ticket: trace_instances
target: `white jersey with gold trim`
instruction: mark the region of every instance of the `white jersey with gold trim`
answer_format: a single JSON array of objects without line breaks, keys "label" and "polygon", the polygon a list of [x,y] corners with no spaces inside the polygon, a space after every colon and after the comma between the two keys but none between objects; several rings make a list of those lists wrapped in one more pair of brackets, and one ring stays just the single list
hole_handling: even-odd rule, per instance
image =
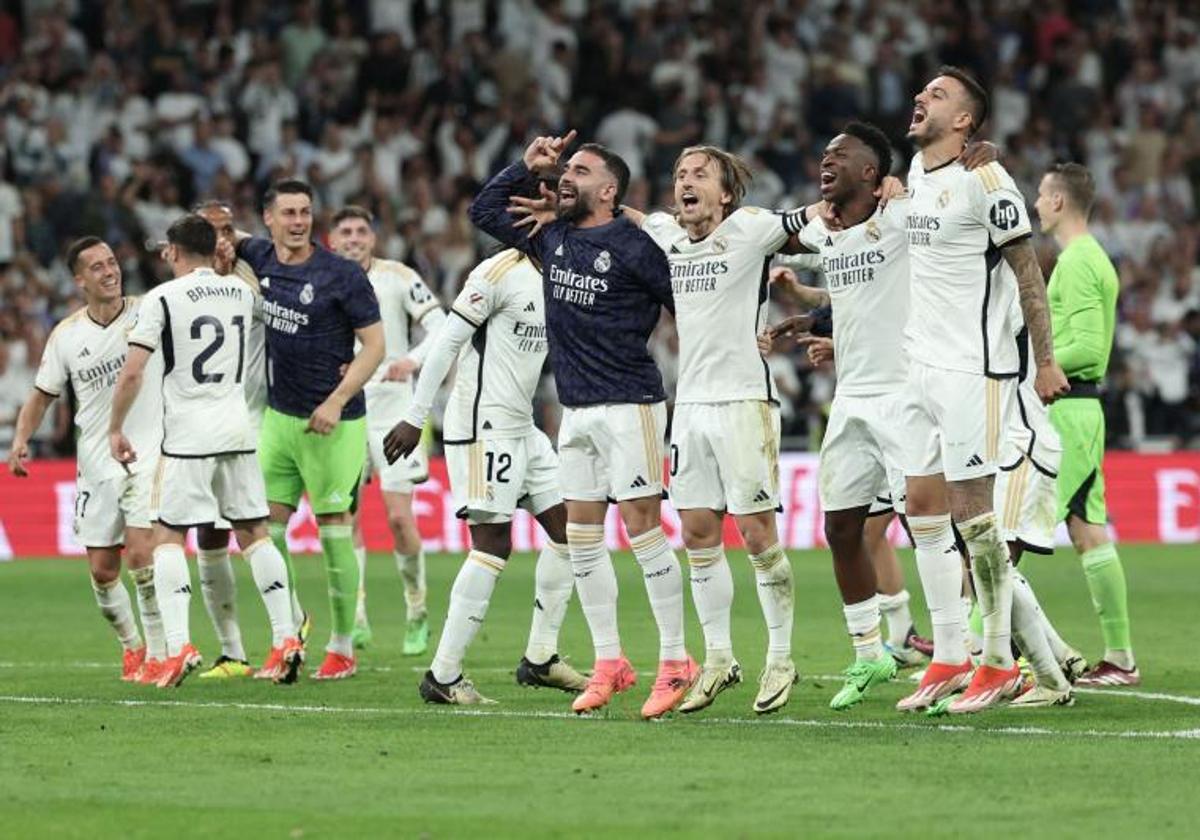
[{"label": "white jersey with gold trim", "polygon": [[459,352],[454,386],[444,416],[444,443],[471,443],[478,439],[520,438],[533,428],[532,401],[548,351],[541,271],[523,253],[509,248],[489,258],[473,269],[450,311],[476,329],[470,342]]},{"label": "white jersey with gold trim", "polygon": [[768,297],[767,274],[770,259],[802,225],[800,212],[781,214],[754,207],[741,207],[724,219],[704,240],[693,242],[674,216],[660,211],[646,216],[642,227],[666,253],[671,269],[680,353],[676,403],[707,403],[775,399],[775,390],[768,368],[757,347],[757,333],[765,321]]},{"label": "white jersey with gold trim", "polygon": [[843,230],[831,230],[817,217],[800,232],[800,242],[819,254],[832,309],[834,326],[833,336],[837,395],[864,396],[900,391],[906,381],[907,366],[904,345],[904,332],[908,317],[910,290],[910,270],[906,224],[909,201],[904,198],[895,198],[863,222]]},{"label": "white jersey with gold trim", "polygon": [[407,396],[412,394],[412,381],[382,381],[390,364],[407,356],[411,348],[411,324],[417,323],[430,311],[440,306],[438,300],[414,269],[398,261],[374,258],[366,273],[379,301],[381,321],[384,329],[385,349],[384,359],[364,387],[369,401],[373,392],[402,393]]},{"label": "white jersey with gold trim", "polygon": [[[49,336],[35,380],[35,387],[49,396],[61,397],[68,387],[74,392],[77,404],[74,420],[77,431],[77,461],[79,473],[90,482],[101,482],[126,475],[125,469],[110,455],[108,433],[113,390],[126,356],[129,332],[137,321],[138,312],[145,298],[125,297],[122,311],[106,326],[93,321],[85,307],[60,322]],[[156,354],[146,368],[145,377],[148,384],[133,403],[125,423],[126,436],[141,457],[128,468],[135,474],[155,466],[163,432],[161,380],[163,372],[161,355]]]},{"label": "white jersey with gold trim", "polygon": [[[210,268],[201,268],[153,288],[145,297],[136,323],[128,338],[130,344],[140,346],[163,357],[162,395],[164,418],[162,454],[188,458],[255,452],[256,440],[246,404],[244,387],[247,336],[253,316],[254,293],[243,280],[232,275],[219,275]],[[144,387],[153,388],[156,384],[149,380]]]},{"label": "white jersey with gold trim", "polygon": [[970,171],[955,160],[927,172],[919,152],[913,159],[908,177],[909,201],[907,220],[912,287],[907,336],[908,357],[933,367],[997,377],[1012,377],[1018,374],[1018,357],[1007,324],[1008,309],[1016,293],[1016,279],[998,249],[1031,233],[1025,201],[1009,174],[996,161]]}]

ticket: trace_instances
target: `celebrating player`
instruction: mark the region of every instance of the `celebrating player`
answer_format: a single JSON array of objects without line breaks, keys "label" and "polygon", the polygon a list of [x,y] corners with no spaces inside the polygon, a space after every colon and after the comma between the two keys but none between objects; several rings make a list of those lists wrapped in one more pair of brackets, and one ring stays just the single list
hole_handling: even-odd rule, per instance
[{"label": "celebrating player", "polygon": [[253,292],[239,279],[214,272],[217,232],[206,219],[190,213],[170,225],[163,256],[176,278],[157,287],[147,295],[129,338],[129,349],[114,391],[108,430],[110,454],[121,464],[137,464],[139,452],[122,431],[128,414],[142,387],[150,358],[162,355],[163,449],[154,481],[151,503],[155,520],[154,579],[162,614],[168,654],[157,683],[160,688],[178,686],[201,662],[200,654],[190,642],[188,614],[191,587],[184,546],[188,527],[229,520],[250,566],[271,622],[273,646],[279,648],[284,666],[276,681],[293,682],[304,658],[293,615],[286,564],[268,535],[266,496],[242,385],[245,372],[245,332],[253,316]]},{"label": "celebrating player", "polygon": [[573,131],[564,137],[536,137],[521,160],[502,171],[483,188],[470,208],[471,219],[480,229],[535,258],[542,265],[550,357],[564,414],[559,434],[560,481],[568,512],[567,538],[577,586],[596,650],[595,672],[572,707],[579,713],[597,710],[636,682],[636,674],[622,652],[617,625],[617,583],[604,541],[604,523],[610,499],[617,503],[644,579],[660,636],[660,662],[654,687],[641,712],[647,718],[659,717],[677,706],[695,681],[699,670],[684,648],[683,587],[680,566],[661,529],[663,437],[666,420],[665,394],[660,374],[645,345],[663,307],[673,312],[670,271],[665,255],[651,238],[617,211],[629,180],[628,164],[600,144],[583,144],[568,160],[556,191],[558,219],[529,238],[506,211],[513,195],[529,195],[536,189],[538,175],[556,173],[560,156],[575,136]]},{"label": "celebrating player", "polygon": [[548,438],[533,423],[532,402],[547,351],[541,272],[526,255],[510,248],[482,262],[470,275],[450,310],[452,314],[429,355],[411,408],[383,445],[389,460],[403,457],[415,449],[438,388],[457,358],[457,372],[444,423],[447,465],[460,516],[468,521],[473,545],[453,584],[446,623],[433,661],[420,686],[420,695],[429,703],[469,704],[487,702],[461,671],[465,652],[483,622],[496,582],[511,553],[511,520],[516,507],[524,507],[537,518],[550,540],[537,559],[533,618],[527,648],[515,672],[518,683],[580,692],[588,681],[558,657],[558,635],[573,587],[571,561],[566,539],[567,514],[558,486],[558,459]]},{"label": "celebrating player", "polygon": [[1035,206],[1044,232],[1051,234],[1062,249],[1049,282],[1048,294],[1054,337],[1054,355],[1069,377],[1071,398],[1052,405],[1050,417],[1063,443],[1062,467],[1057,480],[1058,497],[1057,518],[1066,521],[1071,541],[1081,559],[1092,600],[1100,620],[1105,646],[1104,658],[1076,684],[1083,686],[1130,686],[1142,681],[1132,651],[1125,578],[1118,552],[1108,536],[1103,467],[1105,420],[1099,397],[1112,348],[1119,280],[1111,261],[1088,229],[1088,218],[1094,199],[1095,187],[1091,174],[1080,164],[1066,163],[1053,166],[1041,181]]},{"label": "celebrating player", "polygon": [[[1017,692],[1021,675],[1010,650],[1012,587],[1008,550],[993,513],[994,479],[1004,421],[1012,401],[1019,362],[1005,316],[1015,288],[1032,342],[1038,397],[1050,403],[1069,388],[1055,360],[1043,279],[1029,237],[1030,229],[1023,198],[1006,171],[996,162],[969,172],[957,161],[967,141],[987,117],[987,94],[968,73],[946,67],[916,96],[909,136],[919,148],[909,172],[910,205],[907,217],[912,290],[907,336],[908,396],[898,420],[905,429],[907,510],[934,630],[935,656],[916,692],[897,705],[904,710],[926,708],[969,682],[964,694],[947,706],[951,713],[980,711]],[[983,662],[974,672],[961,644],[957,615],[961,570],[951,529],[951,514],[961,530],[970,558],[984,625]]]},{"label": "celebrating player", "polygon": [[[286,543],[286,526],[305,490],[317,520],[328,578],[332,617],[331,635],[326,658],[313,677],[321,680],[351,677],[356,669],[352,639],[359,573],[351,533],[352,514],[365,461],[366,441],[365,399],[360,390],[384,357],[384,336],[376,297],[362,267],[319,247],[312,240],[312,190],[305,182],[286,179],[275,184],[265,195],[263,218],[272,238],[246,238],[238,242],[237,254],[248,263],[260,280],[267,333],[268,402],[258,449],[271,509],[271,537],[289,565],[289,580],[295,585]],[[356,337],[362,348],[355,354]]]},{"label": "celebrating player", "polygon": [[[150,489],[162,433],[162,403],[160,393],[146,393],[130,408],[130,436],[147,456],[143,461],[124,468],[109,457],[106,436],[114,384],[126,353],[126,334],[135,322],[142,299],[123,296],[121,267],[110,247],[98,237],[85,237],[70,245],[65,261],[84,297],[86,306],[57,325],[48,338],[33,388],[18,416],[8,463],[13,476],[27,477],[28,442],[53,401],[69,387],[77,400],[74,422],[78,430],[75,535],[86,549],[94,594],[102,615],[114,629],[123,648],[122,680],[150,682],[165,656],[162,625],[154,590],[150,504]],[[120,578],[122,547],[130,574],[134,581],[146,644],[140,637],[128,592]],[[161,375],[161,361],[155,363],[151,375]]]},{"label": "celebrating player", "polygon": [[[385,339],[385,359],[365,386],[368,438],[367,475],[378,474],[388,523],[394,537],[395,561],[404,583],[407,619],[403,650],[404,655],[420,655],[427,649],[429,632],[426,604],[425,558],[412,508],[413,487],[429,478],[426,452],[419,446],[397,463],[388,463],[383,456],[383,438],[404,416],[411,402],[414,376],[420,368],[445,317],[437,300],[416,272],[399,262],[373,257],[376,240],[371,213],[364,208],[350,205],[334,213],[329,245],[337,254],[357,262],[366,271],[379,303]],[[354,634],[355,647],[364,647],[372,638],[365,607],[365,573],[366,551],[360,541],[356,551],[360,574]],[[422,341],[410,348],[410,323],[420,324],[426,335]],[[356,528],[361,515],[355,514]]]}]

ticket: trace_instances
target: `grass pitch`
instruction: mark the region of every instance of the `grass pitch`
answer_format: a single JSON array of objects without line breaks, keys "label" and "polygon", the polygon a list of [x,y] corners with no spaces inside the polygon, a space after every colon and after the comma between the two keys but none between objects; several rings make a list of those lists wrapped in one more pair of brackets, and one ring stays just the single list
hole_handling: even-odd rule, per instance
[{"label": "grass pitch", "polygon": [[[118,646],[96,612],[81,561],[39,560],[0,565],[0,821],[5,837],[260,837],[741,836],[1187,835],[1200,821],[1194,781],[1200,777],[1200,669],[1185,635],[1194,623],[1200,571],[1194,547],[1122,547],[1143,686],[1137,691],[1080,692],[1075,708],[1020,712],[1004,708],[966,719],[905,718],[891,709],[911,683],[886,685],[848,714],[827,707],[851,654],[826,552],[793,552],[797,597],[795,649],[802,680],[782,713],[758,720],[750,708],[766,642],[749,566],[742,552],[730,552],[737,591],[733,640],[749,682],[726,693],[706,713],[649,724],[637,719],[656,660],[656,631],[632,557],[615,557],[621,585],[621,629],[626,651],[643,676],[598,720],[571,716],[568,695],[518,688],[510,675],[523,650],[532,593],[532,557],[510,560],[466,670],[499,705],[476,711],[424,706],[415,689],[428,661],[400,655],[404,599],[390,556],[374,555],[369,566],[369,606],[376,642],[360,656],[360,675],[344,683],[275,686],[249,681],[215,684],[192,677],[177,691],[131,686],[118,681]],[[1090,657],[1099,656],[1099,633],[1078,562],[1068,549],[1051,558],[1030,557],[1022,566],[1062,633]],[[329,626],[320,561],[302,556],[298,562],[302,598],[317,617],[309,663],[317,661]],[[252,657],[261,661],[270,636],[246,566],[237,561],[244,638]],[[429,559],[430,605],[436,639],[459,558],[439,554]],[[576,600],[563,627],[562,652],[584,667],[592,658],[585,625]],[[198,593],[192,602],[192,634],[209,662],[218,651]],[[910,554],[904,556],[920,629],[929,631]],[[703,640],[689,605],[688,649],[701,658]]]}]

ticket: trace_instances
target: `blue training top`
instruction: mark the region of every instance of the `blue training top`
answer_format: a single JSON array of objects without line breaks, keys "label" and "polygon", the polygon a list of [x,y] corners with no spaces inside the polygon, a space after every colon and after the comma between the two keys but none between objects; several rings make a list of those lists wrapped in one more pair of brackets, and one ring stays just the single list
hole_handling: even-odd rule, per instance
[{"label": "blue training top", "polygon": [[[272,409],[291,416],[308,417],[340,385],[342,366],[352,361],[355,353],[355,330],[381,321],[377,298],[364,270],[357,263],[339,256],[318,245],[308,260],[301,264],[287,266],[278,261],[272,240],[255,237],[241,241],[237,248],[238,256],[245,260],[258,276],[263,300],[263,320],[266,326],[268,403]],[[361,391],[346,403],[340,419],[355,419],[366,415],[365,398]]]},{"label": "blue training top", "polygon": [[521,161],[505,169],[484,186],[469,209],[470,218],[477,227],[509,246],[531,255],[542,265],[550,359],[561,404],[568,407],[612,403],[652,403],[666,400],[660,373],[647,348],[648,339],[658,321],[660,305],[674,313],[670,268],[665,254],[649,235],[622,215],[601,226],[580,228],[563,221],[550,222],[531,239],[506,210],[512,195],[531,195],[536,191],[537,179]]}]

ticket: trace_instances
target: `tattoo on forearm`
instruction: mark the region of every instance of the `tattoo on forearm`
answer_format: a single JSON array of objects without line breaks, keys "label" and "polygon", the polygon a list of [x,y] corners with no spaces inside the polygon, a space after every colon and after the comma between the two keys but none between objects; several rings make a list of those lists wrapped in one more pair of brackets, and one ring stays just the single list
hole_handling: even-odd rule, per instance
[{"label": "tattoo on forearm", "polygon": [[1034,358],[1039,366],[1053,362],[1053,341],[1044,278],[1031,241],[1026,239],[1001,247],[1001,253],[1016,275],[1022,312],[1032,342]]}]

